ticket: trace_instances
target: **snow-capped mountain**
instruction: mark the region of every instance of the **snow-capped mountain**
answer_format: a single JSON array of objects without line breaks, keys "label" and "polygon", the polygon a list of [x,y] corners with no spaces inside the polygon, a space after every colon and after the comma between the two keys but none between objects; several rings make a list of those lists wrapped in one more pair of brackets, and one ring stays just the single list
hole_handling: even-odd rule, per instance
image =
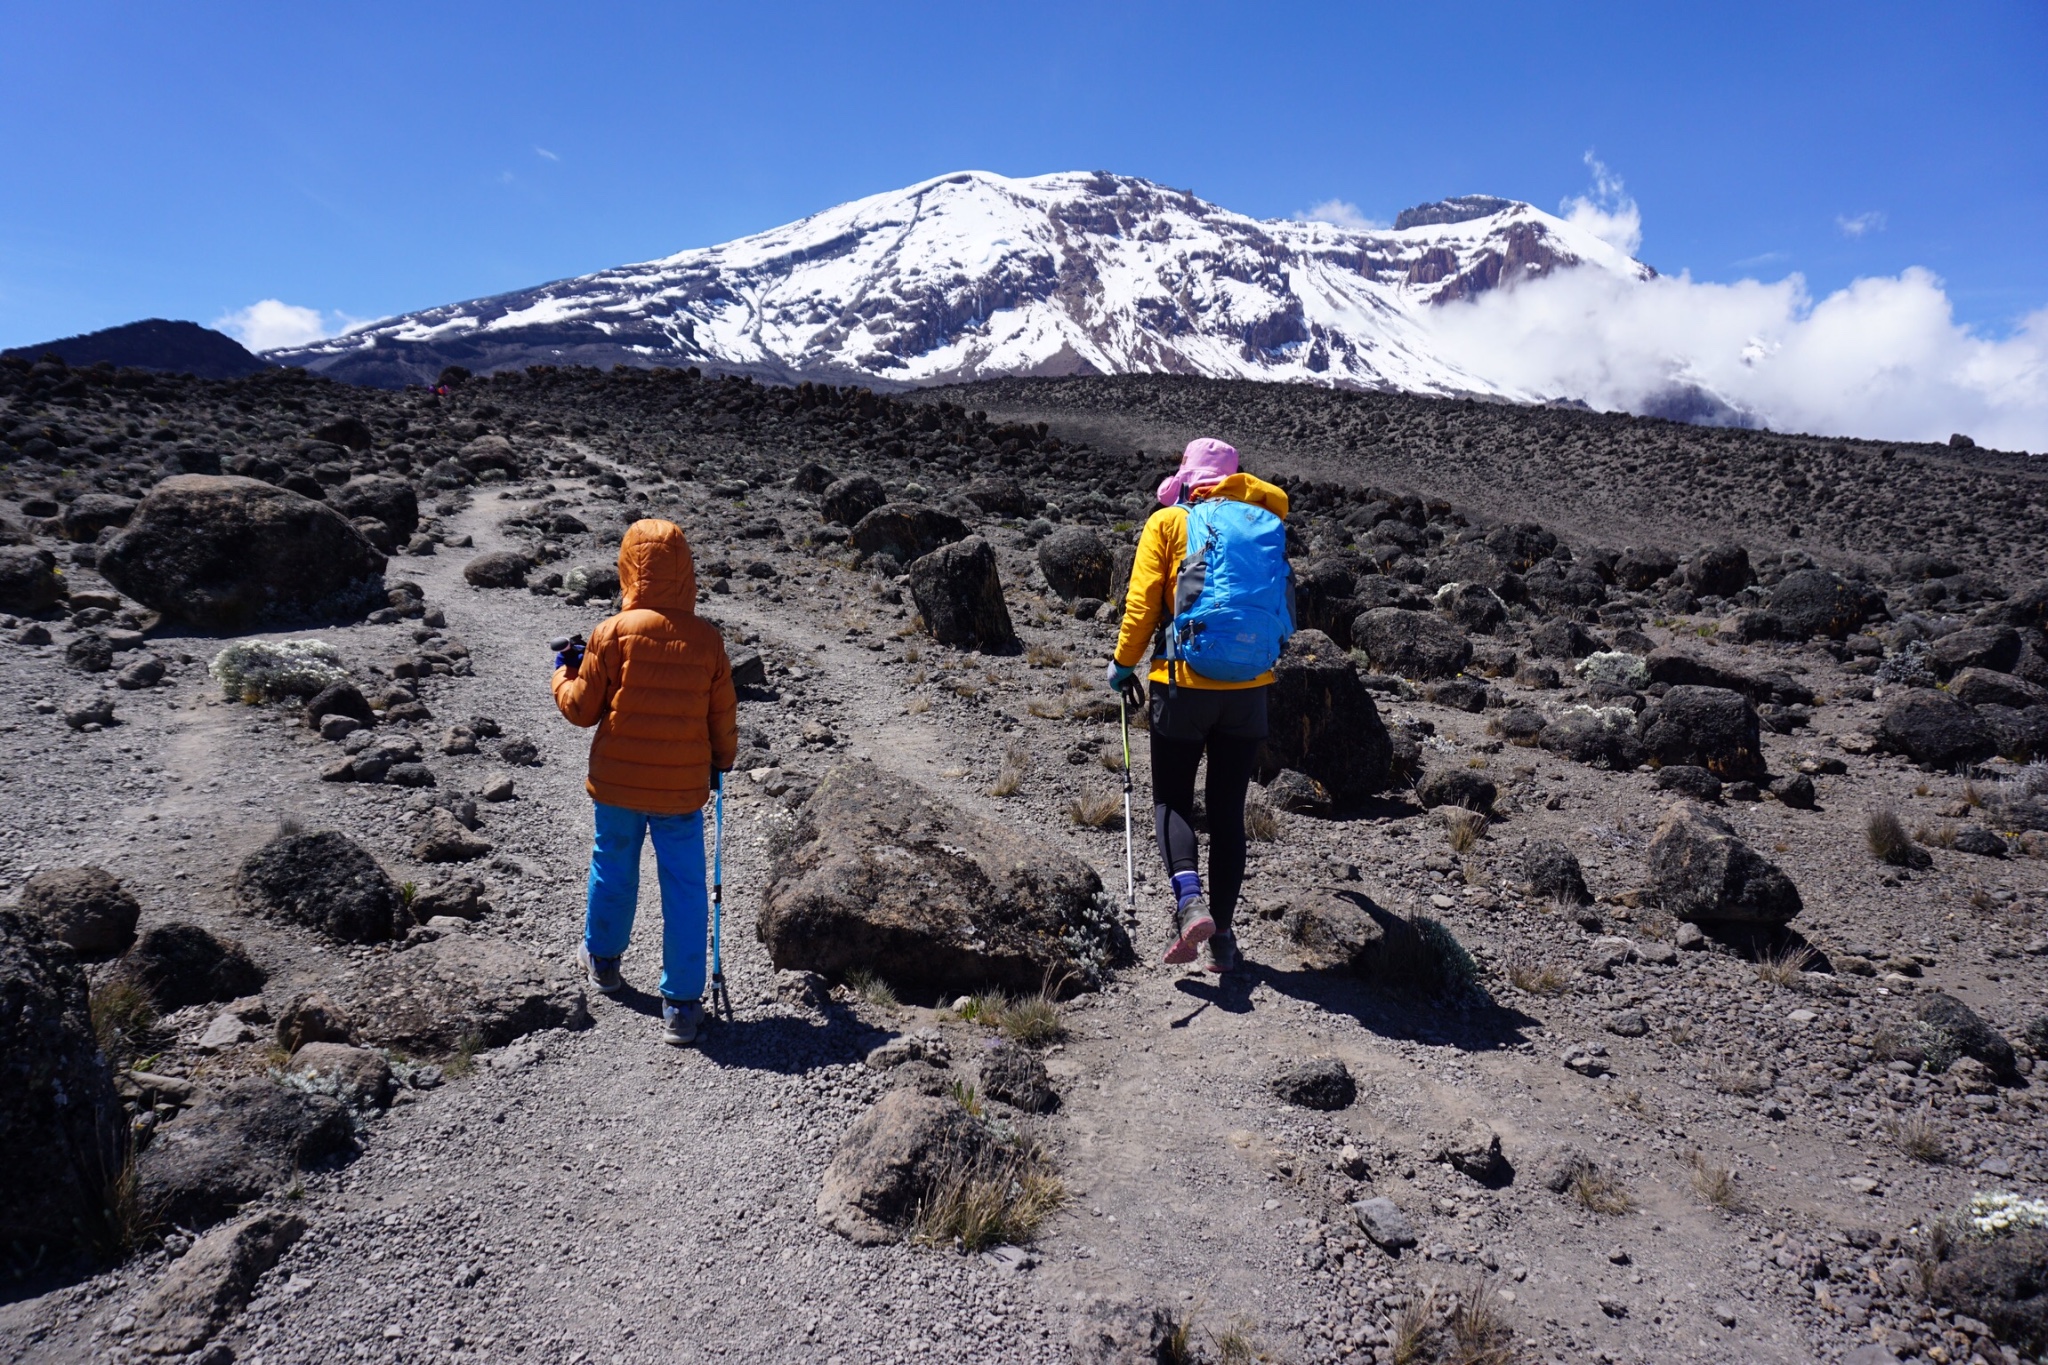
[{"label": "snow-capped mountain", "polygon": [[774,230],[648,262],[386,320],[310,346],[268,353],[270,359],[373,385],[429,381],[448,363],[483,371],[536,364],[661,365],[904,386],[1008,375],[1165,372],[1439,393],[1498,394],[1502,389],[1434,354],[1421,319],[1429,308],[1573,265],[1641,280],[1654,272],[1581,227],[1522,203],[1476,195],[1411,208],[1389,229],[1354,230],[1320,222],[1253,219],[1139,178],[1071,172],[1019,179],[966,171],[842,205]]}]

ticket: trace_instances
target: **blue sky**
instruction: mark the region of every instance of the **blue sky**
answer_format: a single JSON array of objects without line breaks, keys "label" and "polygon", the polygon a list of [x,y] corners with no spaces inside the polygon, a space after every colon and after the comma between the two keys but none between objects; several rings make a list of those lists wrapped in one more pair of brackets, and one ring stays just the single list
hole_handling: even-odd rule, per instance
[{"label": "blue sky", "polygon": [[1256,216],[1286,216],[1334,199],[1382,222],[1410,203],[1471,191],[1526,199],[1550,210],[1589,189],[1592,151],[1641,209],[1644,260],[1709,282],[1803,274],[1814,296],[1918,265],[1940,277],[1959,320],[1996,337],[2048,304],[2048,8],[2040,4],[1822,5],[693,5],[31,5],[15,0],[0,18],[0,345],[21,344],[155,314],[209,322],[263,298],[360,319],[491,293],[727,239],[854,197],[970,166],[1011,174],[1099,168],[1146,176]]}]

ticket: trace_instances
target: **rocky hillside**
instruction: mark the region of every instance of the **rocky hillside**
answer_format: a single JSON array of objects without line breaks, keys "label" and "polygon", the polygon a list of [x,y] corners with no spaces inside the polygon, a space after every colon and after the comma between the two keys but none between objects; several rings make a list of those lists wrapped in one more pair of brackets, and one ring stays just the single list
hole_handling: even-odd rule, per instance
[{"label": "rocky hillside", "polygon": [[53,356],[78,369],[100,364],[169,372],[210,379],[238,378],[262,371],[268,364],[226,335],[188,321],[148,319],[53,341],[14,348],[0,354],[32,363]]},{"label": "rocky hillside", "polygon": [[[360,390],[289,370],[226,381],[0,361],[0,718],[13,747],[0,776],[0,1139],[0,1340],[9,1359],[807,1360],[1450,1362],[2036,1360],[2048,1349],[2048,1156],[2034,1081],[2048,1046],[2048,612],[2031,472],[2001,456],[1712,432],[1579,414],[1185,380],[1067,380],[915,394],[551,367],[403,391]],[[1163,968],[1165,894],[1140,831],[1135,906],[1125,906],[1119,712],[1100,682],[1136,531],[1182,440],[1227,436],[1288,487],[1300,628],[1282,661],[1258,779],[1239,974]],[[554,714],[547,643],[609,614],[622,529],[650,514],[683,524],[740,684],[742,756],[725,805],[724,956],[732,1010],[690,1051],[657,1042],[657,890],[648,882],[620,996],[587,993],[576,972],[588,831],[581,734]],[[1149,776],[1143,729],[1132,737],[1141,813]]]},{"label": "rocky hillside", "polygon": [[1502,391],[1438,355],[1419,319],[1426,309],[1560,269],[1580,266],[1643,279],[1652,272],[1585,230],[1525,204],[1477,195],[1409,209],[1391,230],[1355,230],[1318,223],[1256,220],[1138,177],[1072,172],[1020,180],[966,171],[836,207],[781,228],[670,257],[398,317],[271,358],[358,383],[393,386],[430,380],[448,363],[483,372],[536,364],[690,366],[777,379],[809,378],[895,387],[990,376],[1166,372],[1437,393]]}]

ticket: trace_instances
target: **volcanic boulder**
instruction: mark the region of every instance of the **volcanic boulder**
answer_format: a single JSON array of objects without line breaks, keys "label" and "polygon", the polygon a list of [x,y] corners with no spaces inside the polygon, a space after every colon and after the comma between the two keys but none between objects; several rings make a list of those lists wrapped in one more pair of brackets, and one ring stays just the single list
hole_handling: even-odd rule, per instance
[{"label": "volcanic boulder", "polygon": [[10,545],[0,549],[0,611],[25,614],[37,613],[59,602],[65,595],[65,585],[56,570],[56,559],[50,551]]},{"label": "volcanic boulder", "polygon": [[1078,526],[1066,526],[1055,532],[1039,545],[1037,559],[1048,585],[1061,597],[1073,600],[1084,598],[1106,599],[1108,595],[1113,564],[1109,547],[1095,530]]},{"label": "volcanic boulder", "polygon": [[1259,759],[1258,777],[1269,782],[1286,769],[1306,774],[1339,802],[1352,802],[1383,788],[1388,782],[1392,743],[1370,691],[1365,688],[1351,659],[1320,631],[1299,629],[1290,639],[1274,669],[1275,681],[1267,690],[1268,734]]},{"label": "volcanic boulder", "polygon": [[1999,737],[1993,726],[1970,708],[1949,695],[1932,689],[1912,688],[1897,693],[1886,702],[1880,723],[1879,738],[1886,746],[1929,768],[1950,769],[1960,763],[1978,762],[1990,758],[1999,748]]},{"label": "volcanic boulder", "polygon": [[950,1097],[929,1096],[907,1087],[891,1091],[866,1112],[845,1135],[824,1177],[816,1209],[820,1223],[863,1246],[900,1240],[919,1207],[941,1180],[972,1162],[988,1145],[987,1131]]},{"label": "volcanic boulder", "polygon": [[969,537],[917,558],[909,567],[910,591],[928,630],[939,643],[975,647],[990,653],[1014,652],[1019,642],[1005,602],[993,550],[981,537]]},{"label": "volcanic boulder", "polygon": [[140,907],[135,897],[113,875],[97,867],[44,869],[29,878],[21,893],[22,908],[42,919],[50,931],[85,959],[107,958],[125,951],[134,940]]},{"label": "volcanic boulder", "polygon": [[445,1056],[466,1049],[499,1047],[529,1033],[552,1028],[581,1029],[591,1022],[584,995],[573,984],[559,979],[541,959],[501,939],[459,933],[371,960],[351,982],[334,987],[338,1008],[355,1021],[354,1040],[361,1044],[420,1055]]},{"label": "volcanic boulder", "polygon": [[1640,721],[1642,743],[1648,755],[1658,763],[1704,767],[1723,780],[1756,780],[1766,775],[1758,713],[1747,698],[1736,692],[1714,687],[1676,686],[1645,709]]},{"label": "volcanic boulder", "polygon": [[128,1125],[94,1032],[88,1000],[88,982],[75,957],[34,914],[0,908],[0,1154],[0,1247],[74,1249],[105,1232],[110,1182],[122,1171]]},{"label": "volcanic boulder", "polygon": [[1368,610],[1352,620],[1352,642],[1364,651],[1376,671],[1416,679],[1434,679],[1455,676],[1471,658],[1472,643],[1453,624],[1432,613],[1390,607]]},{"label": "volcanic boulder", "polygon": [[1682,802],[1669,807],[1652,838],[1648,854],[1650,880],[1660,905],[1681,920],[1714,925],[1781,927],[1804,908],[1798,890],[1780,869],[1754,852],[1735,835],[1731,826],[1694,803]]},{"label": "volcanic boulder", "polygon": [[1535,840],[1524,851],[1522,867],[1525,883],[1533,895],[1573,905],[1584,905],[1594,900],[1583,877],[1582,865],[1569,847],[1557,840]]},{"label": "volcanic boulder", "polygon": [[125,525],[131,519],[138,505],[135,499],[111,494],[93,493],[82,495],[71,502],[60,515],[60,529],[66,539],[81,543],[92,543],[105,528]]},{"label": "volcanic boulder", "polygon": [[1803,569],[1786,575],[1773,589],[1768,601],[1768,610],[1778,620],[1781,632],[1793,639],[1807,639],[1817,635],[1841,640],[1883,609],[1883,598],[1866,585],[1850,583],[1822,569]]},{"label": "volcanic boulder", "polygon": [[1684,570],[1684,585],[1699,596],[1732,597],[1754,581],[1754,573],[1746,549],[1739,544],[1725,543],[1702,550],[1691,558]]},{"label": "volcanic boulder", "polygon": [[329,495],[329,504],[347,518],[370,517],[384,524],[392,536],[402,542],[414,533],[420,522],[417,495],[410,482],[386,476],[370,475],[350,479]]},{"label": "volcanic boulder", "polygon": [[233,1000],[259,992],[266,978],[237,942],[219,939],[198,925],[173,921],[153,927],[122,957],[114,970],[114,978],[139,990],[159,1015],[192,1005]]},{"label": "volcanic boulder", "polygon": [[2017,630],[2004,624],[1961,629],[1934,641],[1929,652],[1929,663],[1944,681],[1963,669],[1978,668],[2009,673],[2021,657],[2023,642]]},{"label": "volcanic boulder", "polygon": [[887,502],[887,495],[881,483],[870,475],[857,475],[840,479],[825,488],[820,499],[821,519],[828,523],[839,523],[850,528],[856,525],[868,514]]},{"label": "volcanic boulder", "polygon": [[398,887],[367,851],[337,831],[314,833],[281,833],[244,862],[236,877],[236,894],[251,908],[267,916],[305,925],[342,942],[368,943],[386,940],[401,932],[407,917]]},{"label": "volcanic boulder", "polygon": [[322,503],[257,480],[232,476],[178,475],[160,482],[141,502],[125,529],[100,549],[96,567],[120,592],[168,616],[202,630],[242,632],[268,625],[335,616],[356,618],[381,602],[385,559],[346,518]]},{"label": "volcanic boulder", "polygon": [[508,551],[495,551],[476,556],[464,568],[464,579],[473,586],[486,589],[506,589],[523,587],[533,564],[526,556]]},{"label": "volcanic boulder", "polygon": [[864,515],[853,527],[852,544],[864,555],[888,554],[905,564],[968,537],[968,528],[955,516],[921,504],[892,501]]},{"label": "volcanic boulder", "polygon": [[267,1210],[215,1229],[200,1239],[174,1264],[135,1309],[136,1345],[152,1356],[190,1352],[205,1342],[248,1302],[258,1281],[304,1233],[305,1223],[297,1214]]},{"label": "volcanic boulder", "polygon": [[[1081,974],[1099,878],[1083,861],[1018,829],[982,819],[865,760],[834,767],[803,807],[795,828],[780,839],[756,927],[778,970],[808,970],[831,976],[864,969],[900,987],[960,992],[992,985],[1025,992]],[[1128,948],[1112,943],[1108,950],[1120,956]]]},{"label": "volcanic boulder", "polygon": [[207,1227],[231,1214],[235,1208],[287,1183],[297,1172],[353,1151],[353,1130],[346,1106],[334,1098],[285,1087],[263,1077],[248,1077],[206,1092],[157,1132],[137,1163],[139,1201],[149,1215],[160,1222],[195,1229]]}]

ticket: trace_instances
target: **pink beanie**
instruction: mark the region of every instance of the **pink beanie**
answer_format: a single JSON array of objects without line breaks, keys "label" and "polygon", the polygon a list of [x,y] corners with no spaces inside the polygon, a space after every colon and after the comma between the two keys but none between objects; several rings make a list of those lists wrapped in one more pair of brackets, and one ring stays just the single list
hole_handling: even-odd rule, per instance
[{"label": "pink beanie", "polygon": [[1162,506],[1170,507],[1178,503],[1187,492],[1201,485],[1213,483],[1238,472],[1239,458],[1237,450],[1224,442],[1211,438],[1198,438],[1188,444],[1184,451],[1179,469],[1158,486],[1157,497]]}]

